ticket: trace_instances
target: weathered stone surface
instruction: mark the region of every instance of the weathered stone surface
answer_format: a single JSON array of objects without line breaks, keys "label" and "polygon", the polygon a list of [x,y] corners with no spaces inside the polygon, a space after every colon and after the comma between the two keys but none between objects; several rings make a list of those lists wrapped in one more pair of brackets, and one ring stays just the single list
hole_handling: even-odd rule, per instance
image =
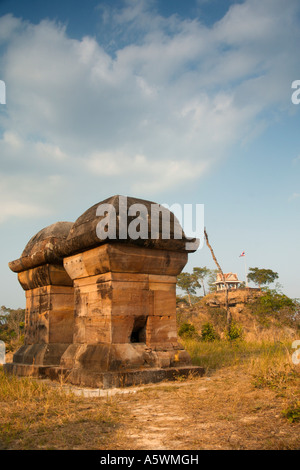
[{"label": "weathered stone surface", "polygon": [[161,274],[177,276],[178,270],[183,268],[187,262],[188,256],[187,252],[172,252],[165,250],[159,250],[141,247],[130,246],[118,243],[110,244],[106,244],[73,256],[64,258],[64,266],[69,275],[72,279],[86,277],[109,272],[143,273],[160,275]]},{"label": "weathered stone surface", "polygon": [[74,320],[74,291],[72,286],[48,285],[26,290],[25,330],[25,344],[44,343],[72,342],[73,338]]},{"label": "weathered stone surface", "polygon": [[115,244],[116,245],[104,245],[64,260],[64,265],[68,273],[74,279],[75,297],[75,308],[74,343],[86,343],[109,342],[115,343],[143,342],[147,343],[177,342],[176,323],[176,297],[175,293],[176,285],[176,274],[181,271],[187,260],[187,253],[167,252]]},{"label": "weathered stone surface", "polygon": [[107,389],[120,387],[133,386],[150,383],[156,383],[165,380],[173,380],[198,376],[202,376],[205,372],[204,368],[196,366],[188,366],[161,368],[138,369],[129,371],[107,372],[94,372],[84,369],[77,369],[70,371],[60,367],[31,365],[11,363],[4,366],[7,373],[15,374],[21,376],[29,376],[39,378],[46,378],[59,381],[62,377],[64,381],[68,380],[74,385],[96,388]]},{"label": "weathered stone surface", "polygon": [[[116,195],[94,205],[81,215],[75,222],[71,229],[65,244],[65,256],[85,251],[108,241],[107,239],[99,239],[96,232],[97,224],[105,217],[96,215],[99,205],[110,204],[114,209],[117,217],[116,232],[116,241],[119,243],[130,244],[136,246],[174,251],[181,251],[186,252],[186,242],[194,240],[186,237],[178,221],[172,212],[161,206],[153,202],[130,197],[125,198],[121,196]],[[146,239],[139,238],[133,240],[128,233],[129,224],[137,217],[133,216],[126,216],[126,209],[135,205],[141,205],[146,208],[147,212],[146,222],[148,227],[148,235]],[[151,238],[151,223],[153,222],[151,215],[153,206],[158,207],[168,216],[170,216],[170,237],[163,240],[162,225],[161,223],[155,238]],[[125,230],[128,235],[124,240],[120,232],[124,227],[122,222],[126,219]],[[180,233],[181,239],[175,238]],[[144,214],[139,215],[144,220]],[[110,239],[110,243],[115,242]],[[190,251],[195,251],[195,248]]]},{"label": "weathered stone surface", "polygon": [[57,265],[52,265],[46,264],[41,266],[23,271],[18,274],[18,279],[21,285],[24,290],[28,290],[36,288],[43,286],[53,285],[62,286],[68,286],[72,287],[73,283],[71,279],[66,272],[63,266]]},{"label": "weathered stone surface", "polygon": [[[111,245],[107,244],[64,259],[64,267],[74,282],[75,295],[74,320],[74,332],[73,343],[79,345],[77,349],[72,345],[64,354],[61,364],[76,369],[93,369],[94,362],[99,370],[115,370],[156,367],[169,367],[174,363],[190,363],[190,358],[186,353],[182,352],[177,340],[176,313],[176,276],[183,268],[187,260],[187,253],[160,250],[116,244]],[[81,345],[89,345],[84,351]],[[103,356],[107,362],[101,363]]]},{"label": "weathered stone surface", "polygon": [[20,258],[9,263],[9,266],[11,270],[18,273],[22,271],[49,263],[52,264],[62,264],[64,255],[63,250],[64,246],[63,243],[66,239],[73,224],[70,222],[58,222],[43,229],[30,239],[25,248]]},{"label": "weathered stone surface", "polygon": [[13,358],[13,362],[17,364],[49,365],[59,365],[63,354],[66,350],[69,344],[61,343],[54,343],[50,344],[42,343],[36,343],[31,345],[24,345],[14,354]]},{"label": "weathered stone surface", "polygon": [[[61,372],[72,384],[105,387],[126,385],[175,377],[179,368],[184,374],[192,367],[190,357],[177,341],[176,312],[176,278],[187,262],[186,238],[180,226],[176,225],[169,239],[164,239],[161,228],[154,239],[123,239],[120,235],[124,198],[116,196],[101,202],[113,205],[118,218],[116,240],[100,240],[95,230],[102,217],[95,214],[100,203],[87,210],[75,223],[59,222],[43,229],[29,241],[20,258],[8,264],[12,270],[18,273],[18,279],[26,293],[25,344],[14,356],[14,363],[7,365],[6,370],[23,375],[47,376],[56,379]],[[152,202],[127,197],[126,205],[141,204],[147,208],[148,214],[143,216],[148,225],[148,235],[151,231],[151,212]],[[194,373],[203,373],[202,368],[193,368]],[[127,219],[126,228],[134,217]],[[178,231],[182,234],[182,239],[177,239]],[[170,212],[171,226],[174,216]]]},{"label": "weathered stone surface", "polygon": [[[124,197],[116,195],[94,205],[86,211],[74,222],[58,222],[43,229],[31,238],[27,244],[20,258],[9,263],[10,270],[18,272],[46,264],[62,264],[63,258],[69,256],[86,251],[107,242],[111,244],[115,242],[129,245],[187,253],[196,251],[197,247],[187,250],[186,243],[198,240],[186,237],[177,219],[174,214],[162,206],[153,202],[130,197],[126,197],[126,207],[124,207]],[[105,217],[97,214],[98,206],[108,204],[114,208],[117,217],[116,230],[116,240],[100,239],[96,230],[98,223]],[[139,216],[147,222],[148,233],[146,238],[133,239],[127,229],[136,216],[123,215],[125,209],[135,205],[141,205],[146,208],[148,214],[145,220],[144,215]],[[152,237],[151,225],[153,221],[151,217],[153,205],[162,211],[170,221],[169,237],[165,240],[163,230],[163,224],[159,223],[157,233]],[[120,227],[123,227],[123,219],[125,224],[126,239],[120,232]]]}]

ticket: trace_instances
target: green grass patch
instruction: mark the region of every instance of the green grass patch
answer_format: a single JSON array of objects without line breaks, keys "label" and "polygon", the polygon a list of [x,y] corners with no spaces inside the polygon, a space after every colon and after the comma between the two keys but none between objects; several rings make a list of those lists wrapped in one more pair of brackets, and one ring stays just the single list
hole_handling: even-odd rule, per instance
[{"label": "green grass patch", "polygon": [[205,342],[187,338],[182,340],[184,346],[191,356],[192,360],[195,365],[203,366],[208,370],[215,370],[226,367],[247,363],[252,367],[254,373],[258,368],[265,372],[264,369],[270,367],[270,364],[276,362],[282,363],[287,361],[287,348],[291,346],[288,342],[288,345],[282,343],[272,342],[248,342],[241,340],[232,341],[220,340],[216,340],[212,342]]},{"label": "green grass patch", "polygon": [[291,423],[296,423],[300,422],[300,400],[296,401],[290,405],[285,409],[282,412],[283,416]]}]

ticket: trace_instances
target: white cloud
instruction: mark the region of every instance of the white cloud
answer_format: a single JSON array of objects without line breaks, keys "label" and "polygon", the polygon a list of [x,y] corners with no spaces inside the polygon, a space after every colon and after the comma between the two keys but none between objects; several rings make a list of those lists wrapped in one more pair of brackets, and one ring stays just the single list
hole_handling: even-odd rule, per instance
[{"label": "white cloud", "polygon": [[17,177],[0,174],[0,223],[4,222],[11,217],[16,217],[25,219],[43,217],[47,216],[53,213],[53,209],[49,206],[47,207],[43,200],[43,187],[47,189],[47,185],[55,191],[55,187],[57,187],[57,181],[50,177],[43,178],[43,181],[38,182],[36,179],[29,176]]},{"label": "white cloud", "polygon": [[120,177],[131,181],[132,189],[138,193],[144,191],[149,194],[158,192],[161,187],[167,189],[179,185],[183,181],[193,180],[200,175],[204,174],[208,166],[206,162],[201,160],[195,164],[187,160],[178,161],[174,160],[162,160],[150,161],[145,155],[139,154],[133,156],[118,152],[106,152],[102,153],[94,153],[88,161],[88,166],[93,173],[103,177],[109,176]]},{"label": "white cloud", "polygon": [[21,24],[21,21],[17,18],[15,18],[12,14],[8,14],[0,18],[0,43],[6,41],[11,38],[16,31],[16,30],[20,28]]},{"label": "white cloud", "polygon": [[3,199],[0,203],[0,223],[5,221],[12,216],[22,218],[28,218],[44,216],[45,214],[44,209],[36,205],[28,203],[28,204],[18,201],[3,201]]},{"label": "white cloud", "polygon": [[[128,1],[123,9],[102,8],[102,17],[114,34],[114,53],[91,37],[85,37],[80,40],[69,38],[65,27],[46,20],[34,25],[8,15],[0,19],[0,41],[6,41],[6,51],[0,60],[7,86],[7,112],[0,114],[0,126],[4,130],[0,144],[2,171],[17,182],[31,182],[32,189],[26,188],[26,184],[14,185],[15,196],[11,200],[7,214],[25,213],[34,216],[35,198],[39,190],[43,194],[40,203],[46,205],[63,197],[66,186],[72,191],[68,197],[76,196],[77,188],[71,188],[72,182],[80,180],[81,191],[88,191],[96,177],[108,195],[119,193],[126,181],[127,193],[147,192],[153,201],[156,194],[188,183],[201,177],[221,159],[227,156],[232,146],[251,138],[265,125],[266,119],[259,116],[275,106],[283,109],[290,104],[290,84],[295,74],[295,60],[300,33],[295,18],[299,2],[292,0],[287,4],[282,0],[248,0],[241,4],[234,4],[223,18],[210,29],[196,20],[184,20],[175,15],[164,19],[144,1]],[[29,207],[27,211],[16,203],[19,199]]]},{"label": "white cloud", "polygon": [[294,164],[298,164],[296,163],[300,162],[300,155],[296,156],[298,157],[293,158],[292,163]]},{"label": "white cloud", "polygon": [[300,193],[296,192],[295,192],[289,197],[289,201],[293,201],[300,198]]}]

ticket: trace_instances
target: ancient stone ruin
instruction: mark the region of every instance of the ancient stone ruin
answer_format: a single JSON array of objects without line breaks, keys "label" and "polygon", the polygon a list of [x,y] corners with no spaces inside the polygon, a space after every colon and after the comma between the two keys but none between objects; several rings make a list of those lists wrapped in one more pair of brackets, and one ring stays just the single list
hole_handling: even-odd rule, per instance
[{"label": "ancient stone ruin", "polygon": [[[13,362],[5,365],[6,372],[37,377],[48,377],[55,380],[62,374],[65,380],[75,385],[105,388],[160,381],[190,374],[203,374],[203,368],[192,366],[189,355],[178,342],[176,323],[176,277],[187,263],[188,251],[196,251],[196,247],[187,251],[187,239],[173,214],[160,206],[156,206],[169,216],[171,229],[169,238],[164,238],[162,216],[155,235],[151,224],[153,220],[153,202],[119,196],[114,196],[93,206],[81,215],[75,222],[58,222],[41,230],[27,244],[20,258],[8,264],[10,269],[18,274],[18,279],[26,295],[25,344],[14,354]],[[133,237],[129,229],[130,224],[147,226],[147,237]],[[139,207],[143,205],[148,215],[139,213],[139,217],[128,216],[127,207]],[[115,237],[109,238],[100,230],[109,220],[112,225],[106,224],[107,232],[112,227]],[[100,207],[112,207],[112,214],[98,212]]]}]

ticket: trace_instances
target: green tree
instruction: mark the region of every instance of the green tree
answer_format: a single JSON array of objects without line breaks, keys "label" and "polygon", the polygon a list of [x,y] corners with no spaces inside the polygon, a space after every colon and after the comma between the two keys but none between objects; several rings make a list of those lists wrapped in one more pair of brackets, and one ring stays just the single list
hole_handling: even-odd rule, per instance
[{"label": "green tree", "polygon": [[216,290],[216,285],[213,283],[216,281],[217,273],[219,272],[218,269],[210,269],[209,272],[208,280],[208,284],[209,292],[215,292]]},{"label": "green tree", "polygon": [[197,278],[200,282],[203,289],[203,294],[204,296],[206,295],[204,279],[208,276],[209,276],[210,272],[210,268],[209,270],[206,266],[202,267],[194,267],[193,269],[193,273]]},{"label": "green tree", "polygon": [[184,291],[188,296],[190,306],[192,305],[191,296],[192,294],[196,294],[196,292],[197,288],[201,288],[201,286],[198,279],[196,275],[191,273],[183,272],[177,276],[177,283],[178,287]]},{"label": "green tree", "polygon": [[25,315],[25,309],[17,308],[19,309],[11,309],[1,305],[0,312],[0,329],[3,328],[11,332],[18,340],[24,327]]},{"label": "green tree", "polygon": [[291,299],[285,295],[274,290],[266,288],[264,294],[255,301],[251,306],[252,313],[257,316],[260,323],[267,327],[271,325],[271,320],[273,319],[282,324],[295,328],[300,328],[300,304],[298,299]]},{"label": "green tree", "polygon": [[279,277],[278,274],[270,269],[260,269],[256,267],[254,268],[249,268],[248,281],[252,281],[255,284],[259,286],[260,289],[262,285],[270,284],[274,282]]}]

